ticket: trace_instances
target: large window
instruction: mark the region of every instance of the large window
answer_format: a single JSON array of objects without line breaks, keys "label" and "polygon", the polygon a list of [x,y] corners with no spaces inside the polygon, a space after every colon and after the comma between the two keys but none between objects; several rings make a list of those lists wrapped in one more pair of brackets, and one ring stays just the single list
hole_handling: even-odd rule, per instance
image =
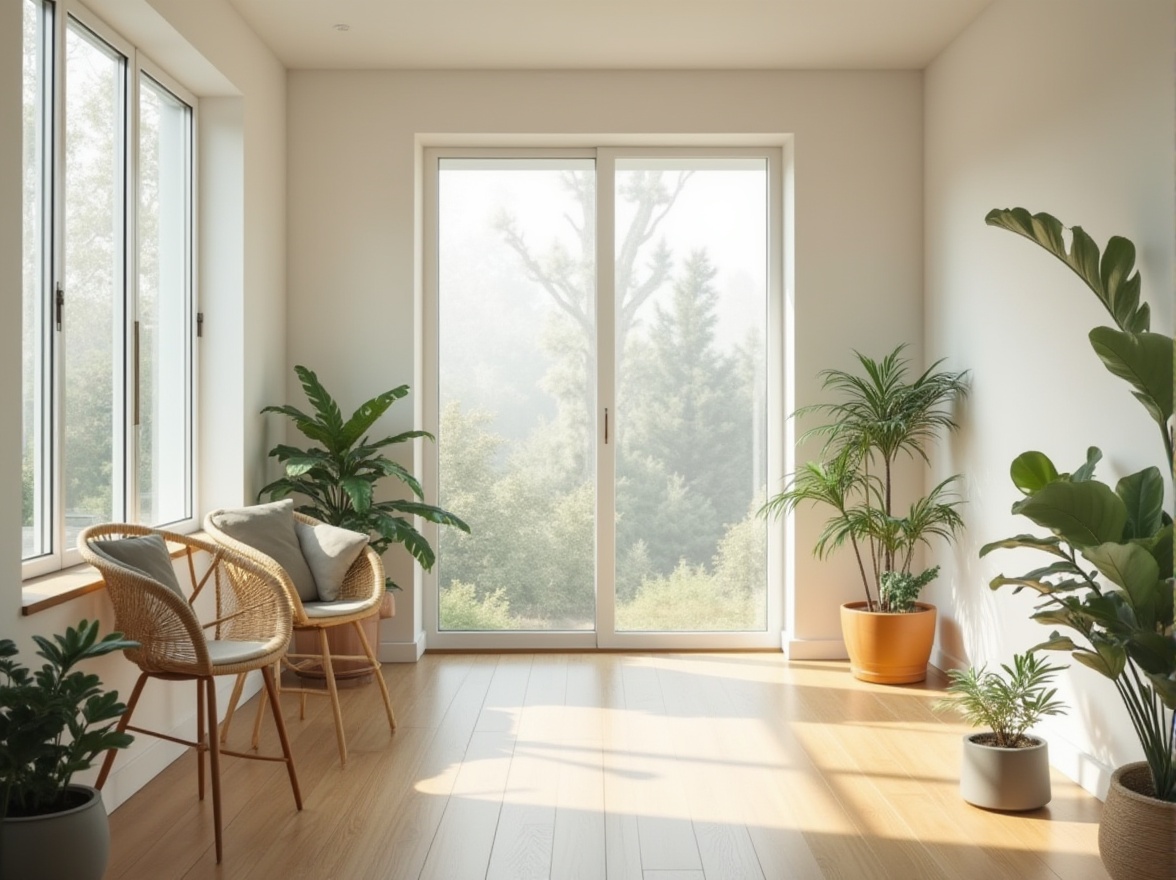
[{"label": "large window", "polygon": [[472,525],[469,535],[442,529],[426,618],[430,645],[540,647],[759,646],[771,643],[779,610],[768,589],[775,545],[758,513],[771,475],[768,412],[780,409],[780,376],[770,371],[782,344],[779,249],[771,244],[778,225],[779,151],[740,149],[617,149],[575,151],[429,151],[428,227],[431,278],[426,330],[436,410],[438,500]]},{"label": "large window", "polygon": [[22,444],[23,499],[22,555],[27,576],[76,563],[76,536],[86,525],[115,519],[185,528],[192,520],[193,345],[192,220],[194,102],[115,33],[71,3],[24,0],[23,375]]}]

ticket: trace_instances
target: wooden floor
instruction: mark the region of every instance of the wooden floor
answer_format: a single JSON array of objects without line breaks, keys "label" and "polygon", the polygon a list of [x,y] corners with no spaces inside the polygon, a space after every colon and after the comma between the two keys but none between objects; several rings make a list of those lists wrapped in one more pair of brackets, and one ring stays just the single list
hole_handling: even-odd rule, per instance
[{"label": "wooden floor", "polygon": [[[1031,814],[985,812],[960,801],[957,784],[961,725],[929,708],[946,682],[936,671],[925,685],[888,687],[855,682],[840,662],[788,662],[775,653],[709,654],[582,654],[426,655],[419,663],[384,666],[400,726],[390,737],[375,686],[343,692],[350,761],[339,767],[327,701],[311,700],[306,721],[297,720],[296,697],[284,698],[306,809],[296,813],[283,766],[224,758],[225,863],[215,865],[210,800],[197,801],[194,757],[179,760],[112,815],[112,857],[107,879],[236,878],[254,880],[409,878],[524,880],[528,878],[607,878],[611,880],[717,880],[721,878],[960,878],[1039,880],[1107,878],[1096,853],[1100,802],[1055,773],[1052,804]],[[229,747],[247,745],[250,712],[234,724]],[[271,724],[267,724],[262,749],[277,747]]]}]

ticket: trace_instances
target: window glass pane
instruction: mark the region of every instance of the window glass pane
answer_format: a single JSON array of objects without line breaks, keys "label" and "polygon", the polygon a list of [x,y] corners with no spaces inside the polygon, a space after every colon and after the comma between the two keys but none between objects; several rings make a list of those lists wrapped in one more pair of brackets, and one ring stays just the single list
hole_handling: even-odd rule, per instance
[{"label": "window glass pane", "polygon": [[139,348],[138,381],[138,517],[145,524],[164,524],[187,518],[190,514],[189,439],[191,435],[189,363],[189,326],[190,114],[189,107],[145,75],[140,77],[139,117],[138,320]]},{"label": "window glass pane", "polygon": [[440,630],[592,630],[595,625],[595,174],[593,161],[573,159],[442,160],[439,172],[439,503],[470,523],[471,534],[441,528],[438,567]]},{"label": "window glass pane", "polygon": [[49,276],[48,220],[50,199],[50,165],[47,151],[50,83],[47,60],[50,54],[51,17],[41,0],[26,0],[23,5],[22,154],[22,559],[43,555],[51,551],[50,504],[50,465],[48,377],[48,353],[46,316]]},{"label": "window glass pane", "polygon": [[755,514],[765,497],[765,337],[767,309],[767,165],[764,159],[642,159],[618,159],[616,166],[616,445],[616,627],[618,631],[763,631],[766,627],[766,521]]},{"label": "window glass pane", "polygon": [[63,469],[66,549],[74,547],[79,530],[91,523],[122,518],[123,452],[123,292],[125,288],[124,129],[125,59],[79,24],[70,21],[66,36],[64,279],[66,295],[63,379]]}]

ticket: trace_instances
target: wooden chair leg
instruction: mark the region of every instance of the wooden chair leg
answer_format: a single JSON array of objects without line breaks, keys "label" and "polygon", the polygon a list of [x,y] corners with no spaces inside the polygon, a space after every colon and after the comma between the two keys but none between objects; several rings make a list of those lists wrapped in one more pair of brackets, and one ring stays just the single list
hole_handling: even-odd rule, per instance
[{"label": "wooden chair leg", "polygon": [[327,685],[335,723],[337,740],[340,755],[341,763],[345,765],[347,758],[347,750],[338,693],[335,679],[326,629],[319,628],[319,639],[323,670]]},{"label": "wooden chair leg", "polygon": [[220,741],[223,744],[227,742],[229,731],[233,717],[243,691],[246,674],[242,673],[237,675],[232,693],[226,711],[224,720],[221,726]]},{"label": "wooden chair leg", "polygon": [[380,664],[371,645],[369,644],[360,621],[354,621],[353,624],[358,634],[365,653],[372,665],[375,678],[381,693],[389,725],[390,732],[394,732],[396,728],[396,722],[389,695]]},{"label": "wooden chair leg", "polygon": [[302,801],[293,758],[282,714],[272,667],[267,666],[262,669],[262,673],[266,691],[269,695],[269,699],[273,712],[274,719],[286,764],[296,804],[298,810],[302,810]]},{"label": "wooden chair leg", "polygon": [[220,759],[219,740],[217,734],[217,717],[215,687],[215,679],[211,676],[203,680],[207,690],[208,723],[207,732],[211,774],[215,835],[216,863],[220,864],[222,860],[222,820],[220,774]]},{"label": "wooden chair leg", "polygon": [[[145,672],[140,674],[133,688],[126,710],[120,718],[116,726],[117,732],[124,732],[130,721],[136,706],[149,676]],[[117,749],[109,749],[106,754],[95,787],[101,791],[107,779],[118,751]]]},{"label": "wooden chair leg", "polygon": [[[255,715],[251,743],[254,750],[259,748],[261,726],[267,699],[269,699],[269,689],[264,687],[259,696],[258,706]],[[280,712],[280,706],[275,702],[275,712]]]},{"label": "wooden chair leg", "polygon": [[[196,682],[197,690],[197,721],[196,752],[198,767],[198,800],[203,800],[205,796],[205,753],[208,747],[206,740],[206,731],[208,730],[205,695],[206,689],[203,681],[197,678]],[[214,731],[212,738],[216,736]]]}]

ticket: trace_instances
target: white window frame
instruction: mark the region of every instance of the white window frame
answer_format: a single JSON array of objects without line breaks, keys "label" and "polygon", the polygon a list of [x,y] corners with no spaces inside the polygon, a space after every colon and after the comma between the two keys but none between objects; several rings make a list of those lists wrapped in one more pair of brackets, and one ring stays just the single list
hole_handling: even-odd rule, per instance
[{"label": "white window frame", "polygon": [[[180,533],[197,531],[196,466],[198,348],[196,342],[197,291],[196,192],[198,99],[111,27],[75,0],[49,0],[45,5],[52,15],[52,58],[48,65],[50,107],[46,113],[50,129],[46,139],[47,205],[44,246],[49,253],[49,276],[40,293],[44,299],[42,335],[46,373],[43,390],[49,403],[43,445],[50,543],[47,553],[22,561],[22,580],[81,564],[76,547],[66,545],[62,451],[64,431],[63,404],[64,356],[69,334],[55,330],[53,300],[58,281],[64,286],[65,187],[66,35],[71,18],[123,56],[125,74],[121,154],[125,170],[122,198],[123,230],[123,281],[119,309],[122,331],[123,394],[121,412],[115,412],[114,455],[121,453],[121,500],[115,497],[114,517],[138,522],[137,435],[134,424],[135,372],[134,329],[138,299],[138,206],[139,92],[141,75],[148,76],[190,108],[187,161],[189,166],[186,226],[186,310],[188,317],[186,380],[190,411],[186,451],[189,515],[177,521],[157,524]],[[65,289],[64,328],[70,327],[69,291]]]},{"label": "white window frame", "polygon": [[[448,158],[596,158],[597,207],[597,289],[598,415],[606,408],[615,413],[615,366],[614,221],[615,161],[639,156],[680,158],[763,157],[768,167],[768,302],[766,352],[768,424],[767,451],[767,487],[778,486],[785,472],[789,428],[783,415],[791,383],[785,368],[792,345],[788,343],[791,323],[785,300],[786,272],[785,255],[792,226],[785,226],[785,211],[791,197],[790,139],[777,140],[771,145],[750,145],[731,138],[731,146],[695,144],[667,137],[665,146],[651,146],[649,137],[630,147],[617,137],[612,146],[502,147],[472,146],[423,146],[422,260],[421,347],[421,417],[424,428],[436,436],[439,426],[439,161]],[[596,516],[596,622],[594,631],[506,632],[457,632],[440,630],[437,570],[421,572],[416,582],[421,592],[426,649],[464,650],[779,649],[783,630],[785,553],[789,539],[785,524],[769,523],[767,553],[767,619],[763,632],[616,632],[614,566],[599,564],[615,556],[611,517]],[[615,444],[597,443],[597,510],[615,510]],[[439,454],[435,444],[425,444],[422,450],[422,484],[427,498],[436,501],[439,483]],[[424,522],[424,535],[436,546],[438,527]]]}]

